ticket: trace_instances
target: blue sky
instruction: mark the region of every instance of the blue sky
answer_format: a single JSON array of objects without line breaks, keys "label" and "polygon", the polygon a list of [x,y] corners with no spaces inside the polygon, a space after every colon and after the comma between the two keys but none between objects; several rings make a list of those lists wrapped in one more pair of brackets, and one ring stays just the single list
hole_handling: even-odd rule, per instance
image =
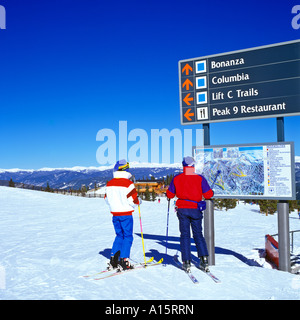
[{"label": "blue sky", "polygon": [[[0,86],[0,143],[1,147],[0,168],[26,168],[88,166],[98,166],[95,153],[102,142],[96,141],[96,133],[105,127],[114,130],[118,134],[119,121],[127,121],[128,131],[137,128],[143,129],[150,135],[150,129],[200,129],[202,125],[180,126],[178,61],[181,60],[299,39],[300,29],[294,30],[291,25],[292,7],[300,1],[252,1],[150,0],[105,1],[99,0],[0,0],[0,4],[6,8],[7,30],[0,30],[0,63],[1,67]],[[271,119],[238,121],[211,124],[211,145],[270,142],[276,141],[276,118]],[[285,141],[295,141],[296,155],[300,155],[300,117],[285,117]]]}]

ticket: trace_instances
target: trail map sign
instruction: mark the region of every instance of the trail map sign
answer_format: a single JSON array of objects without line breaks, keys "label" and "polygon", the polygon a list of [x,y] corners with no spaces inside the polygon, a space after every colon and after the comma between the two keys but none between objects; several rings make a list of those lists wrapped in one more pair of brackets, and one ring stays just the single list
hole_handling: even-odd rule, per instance
[{"label": "trail map sign", "polygon": [[180,109],[182,125],[261,118],[292,116],[300,114],[300,40],[220,54],[179,61]]},{"label": "trail map sign", "polygon": [[264,199],[291,200],[296,198],[295,188],[294,149],[294,142],[278,142],[274,143],[264,144],[227,145],[219,146],[195,147],[193,151],[196,162],[196,171],[204,176],[208,181],[211,186],[214,183],[213,187],[216,198],[257,199],[255,198]]}]

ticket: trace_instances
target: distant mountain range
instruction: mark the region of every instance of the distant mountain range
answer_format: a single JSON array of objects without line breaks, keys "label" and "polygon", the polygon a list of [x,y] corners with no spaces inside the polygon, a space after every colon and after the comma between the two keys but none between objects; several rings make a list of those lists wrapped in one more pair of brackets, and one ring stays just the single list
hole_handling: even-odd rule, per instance
[{"label": "distant mountain range", "polygon": [[[8,181],[11,179],[20,186],[20,184],[25,184],[25,188],[30,185],[41,187],[46,187],[48,182],[51,188],[58,189],[68,189],[72,188],[78,190],[83,185],[89,186],[89,188],[94,188],[95,184],[98,186],[104,186],[108,180],[112,179],[113,170],[113,166],[109,166],[107,167],[84,167],[62,168],[44,168],[36,170],[14,169],[0,169],[0,185],[8,185]],[[153,164],[131,163],[130,172],[135,176],[136,180],[149,179],[153,178],[158,179],[182,172],[182,164]],[[300,199],[300,158],[296,156],[295,169],[295,175],[297,199]]]},{"label": "distant mountain range", "polygon": [[[11,179],[16,183],[20,183],[42,187],[46,187],[48,182],[51,188],[58,189],[67,189],[72,188],[78,190],[83,185],[89,186],[89,188],[94,188],[95,184],[98,186],[104,186],[108,180],[112,179],[113,175],[113,166],[106,167],[84,167],[62,168],[46,168],[35,170],[16,169],[0,170],[0,185],[7,185],[9,180]],[[165,165],[159,164],[144,164],[135,163],[131,164],[130,172],[135,176],[136,180],[147,179],[151,179],[152,176],[156,179],[162,179],[162,178],[172,174],[176,174],[182,171],[182,164],[176,164]]]}]

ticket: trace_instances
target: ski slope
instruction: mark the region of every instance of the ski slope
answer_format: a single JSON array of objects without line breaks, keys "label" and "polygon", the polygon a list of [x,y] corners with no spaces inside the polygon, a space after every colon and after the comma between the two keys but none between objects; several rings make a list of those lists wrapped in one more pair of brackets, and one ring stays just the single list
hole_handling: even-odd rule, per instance
[{"label": "ski slope", "polygon": [[[95,198],[89,199],[14,188],[0,187],[0,214],[1,220],[0,237],[1,241],[0,260],[0,300],[12,299],[39,300],[51,299],[66,300],[72,299],[149,300],[246,299],[300,299],[300,276],[274,270],[259,256],[259,251],[264,248],[264,235],[277,233],[277,216],[265,216],[259,213],[257,206],[239,204],[237,208],[229,211],[215,211],[215,225],[216,265],[210,269],[222,282],[217,284],[195,267],[193,272],[201,284],[194,285],[184,272],[175,267],[171,259],[179,250],[179,238],[178,223],[172,202],[170,210],[168,256],[165,255],[165,243],[167,212],[167,203],[165,199],[160,202],[143,202],[141,209],[146,255],[153,256],[157,260],[163,257],[167,265],[137,270],[114,277],[98,281],[85,279],[80,276],[100,271],[105,268],[114,236],[114,232],[109,211],[103,199]],[[134,241],[131,254],[132,261],[143,261],[143,252],[137,209],[134,214]],[[300,229],[300,221],[296,212],[290,215],[290,230]],[[299,255],[300,237],[296,235],[294,244]],[[196,255],[194,244],[192,252]]]}]

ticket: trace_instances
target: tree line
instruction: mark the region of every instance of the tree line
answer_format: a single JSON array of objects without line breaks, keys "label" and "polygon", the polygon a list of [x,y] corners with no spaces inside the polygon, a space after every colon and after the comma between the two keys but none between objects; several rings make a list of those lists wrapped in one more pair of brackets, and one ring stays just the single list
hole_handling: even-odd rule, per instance
[{"label": "tree line", "polygon": [[[77,194],[85,195],[89,190],[89,186],[83,185],[80,187],[76,189],[72,187],[68,189],[62,189],[54,188],[50,187],[49,182],[47,182],[46,187],[39,187],[33,185],[29,187],[30,186],[26,185],[26,189],[31,189],[36,190],[38,187],[41,192],[42,191],[53,193],[62,193],[66,194],[67,193],[72,195],[74,194],[79,195]],[[11,178],[9,182],[9,187],[15,187],[15,183]],[[95,184],[95,190],[97,190],[98,189],[97,184],[96,182]],[[23,185],[24,187],[24,184],[21,184],[21,186]]]},{"label": "tree line", "polygon": [[[255,204],[259,206],[260,212],[266,215],[273,214],[277,212],[277,208],[278,200],[269,200],[245,199],[243,203]],[[228,211],[230,209],[234,209],[240,201],[237,199],[214,199],[214,205],[216,209]],[[69,190],[60,190],[51,188],[48,182],[45,188],[41,188],[41,191],[50,192],[55,192],[60,191],[71,194],[86,194],[90,187],[84,185],[77,189],[70,188]],[[155,191],[153,190],[150,192],[148,184],[144,193],[140,192],[137,190],[142,200],[151,201],[155,201],[158,197]],[[300,200],[288,200],[289,208],[289,212],[296,210],[300,210]],[[165,186],[169,186],[174,176],[174,173],[163,178],[163,182]],[[9,182],[9,187],[16,187],[14,182],[11,178]],[[148,180],[156,180],[153,176]],[[95,190],[97,190],[97,185],[95,182]]]},{"label": "tree line", "polygon": [[[278,200],[255,200],[247,199],[242,201],[244,201],[244,203],[255,204],[259,206],[260,212],[266,215],[273,214],[277,212],[277,208]],[[227,211],[236,207],[240,200],[236,199],[214,199],[214,207],[220,210],[226,209],[224,210]],[[289,212],[291,212],[295,210],[300,210],[300,201],[298,200],[288,200],[289,208]]]}]

